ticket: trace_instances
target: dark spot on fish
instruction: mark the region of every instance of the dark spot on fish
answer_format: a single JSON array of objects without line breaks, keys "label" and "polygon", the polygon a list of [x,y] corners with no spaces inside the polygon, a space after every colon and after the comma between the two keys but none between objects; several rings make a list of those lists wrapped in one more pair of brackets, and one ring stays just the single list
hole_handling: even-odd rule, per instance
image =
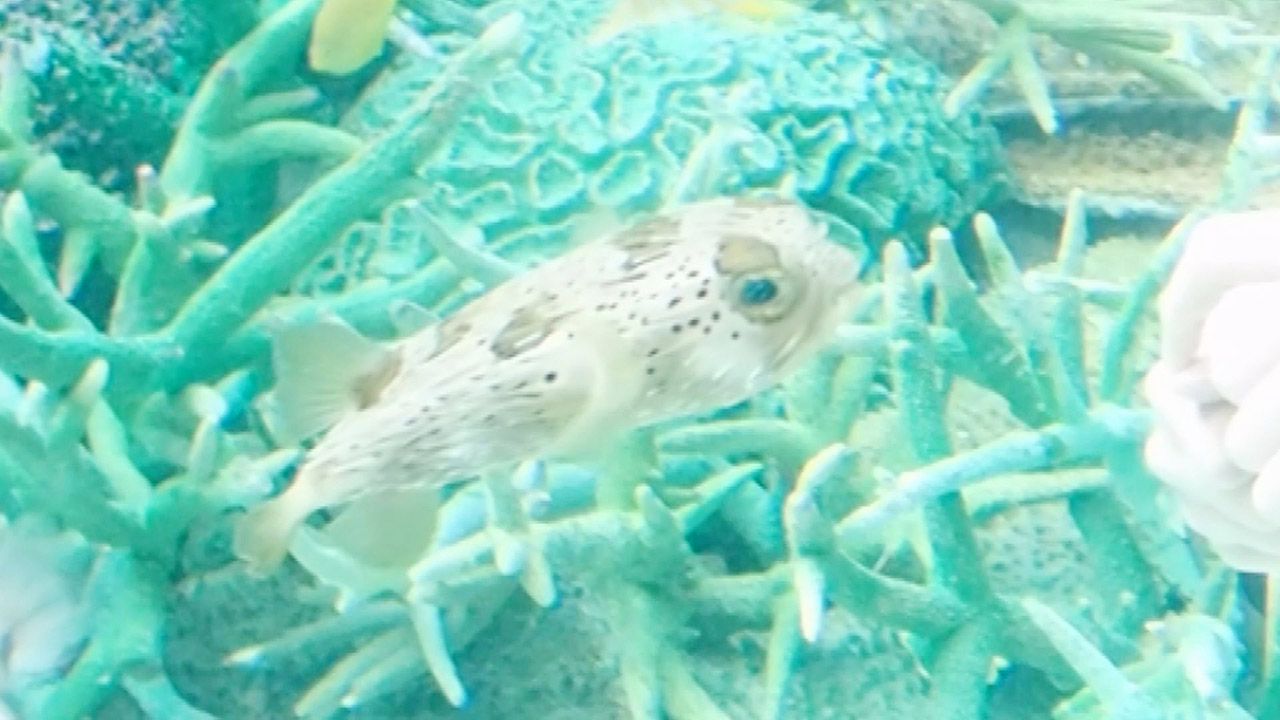
[{"label": "dark spot on fish", "polygon": [[705,287],[698,290],[696,294],[697,298],[702,299],[706,298],[708,294],[708,290]]},{"label": "dark spot on fish", "polygon": [[699,318],[692,318],[687,323],[690,328],[698,326],[699,322],[700,322]]},{"label": "dark spot on fish", "polygon": [[721,313],[718,311],[713,311],[711,318],[713,322],[721,320]]},{"label": "dark spot on fish", "polygon": [[498,358],[509,359],[536,347],[554,331],[559,318],[548,317],[533,307],[527,306],[517,310],[509,321],[497,334],[490,345],[491,350]]},{"label": "dark spot on fish", "polygon": [[626,285],[637,281],[641,281],[649,277],[643,272],[634,272],[623,276],[609,280],[600,282],[602,286],[611,287],[621,285]]},{"label": "dark spot on fish", "polygon": [[668,304],[668,308],[673,308],[677,306],[681,301],[681,297],[675,297],[670,300]]},{"label": "dark spot on fish", "polygon": [[682,330],[682,326],[678,324],[674,325],[673,325],[671,329],[673,333],[677,334],[681,332]]},{"label": "dark spot on fish", "polygon": [[557,378],[557,373],[553,372],[549,372],[544,376],[544,380],[548,383],[553,383]]},{"label": "dark spot on fish", "polygon": [[646,368],[646,374],[651,375],[651,376],[655,374],[655,368],[651,367]]},{"label": "dark spot on fish", "polygon": [[647,356],[651,358],[657,356],[659,352],[659,349],[655,348],[653,349],[652,349],[648,352]]},{"label": "dark spot on fish", "polygon": [[736,340],[740,338],[740,332],[738,331],[733,331],[731,334],[730,338]]}]

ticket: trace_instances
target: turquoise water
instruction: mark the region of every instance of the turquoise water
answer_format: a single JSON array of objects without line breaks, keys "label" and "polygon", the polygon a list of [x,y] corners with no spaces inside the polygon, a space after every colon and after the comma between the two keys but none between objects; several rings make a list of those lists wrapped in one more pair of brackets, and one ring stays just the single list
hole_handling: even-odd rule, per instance
[{"label": "turquoise water", "polygon": [[1279,298],[1275,210],[1279,175],[1275,2],[1048,4],[978,0],[655,3],[617,16],[614,0],[55,0],[0,0],[0,718],[628,720],[1280,718],[1274,585],[1280,513],[1271,493],[1273,348],[1266,311]]}]

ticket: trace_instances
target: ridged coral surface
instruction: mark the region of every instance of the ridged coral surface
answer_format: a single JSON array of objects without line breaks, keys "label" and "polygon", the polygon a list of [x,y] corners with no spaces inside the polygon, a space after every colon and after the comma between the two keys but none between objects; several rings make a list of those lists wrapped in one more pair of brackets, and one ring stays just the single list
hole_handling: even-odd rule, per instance
[{"label": "ridged coral surface", "polygon": [[[423,202],[442,218],[480,226],[490,244],[516,256],[547,256],[562,248],[587,210],[604,207],[627,213],[655,209],[692,178],[691,196],[783,187],[793,181],[800,198],[847,221],[876,248],[891,234],[920,249],[926,229],[935,224],[954,225],[997,191],[1005,179],[995,134],[974,116],[945,120],[941,109],[942,77],[908,48],[884,46],[856,20],[825,13],[805,13],[775,26],[753,28],[709,18],[635,30],[594,47],[582,39],[606,4],[584,0],[552,0],[520,6],[529,18],[531,45],[516,64],[485,80],[451,136],[447,152],[428,161],[420,173],[428,185]],[[373,85],[349,115],[348,127],[367,135],[383,127],[439,75],[448,55],[404,60]],[[351,277],[372,274],[366,238],[353,238],[360,248],[338,248],[304,287],[338,289]],[[461,46],[466,37],[439,36],[444,46]]]}]

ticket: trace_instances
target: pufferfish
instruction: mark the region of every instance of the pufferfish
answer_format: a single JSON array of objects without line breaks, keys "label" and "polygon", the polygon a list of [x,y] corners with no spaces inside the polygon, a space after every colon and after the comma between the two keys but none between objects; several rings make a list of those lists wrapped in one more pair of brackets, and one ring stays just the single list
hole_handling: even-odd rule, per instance
[{"label": "pufferfish", "polygon": [[692,203],[611,232],[493,287],[443,322],[388,345],[374,343],[335,321],[297,329],[277,337],[277,401],[284,417],[306,432],[336,421],[305,456],[292,483],[282,494],[249,511],[237,529],[234,550],[259,572],[282,561],[294,532],[311,513],[377,493],[465,480],[485,470],[534,458],[581,458],[630,429],[735,403],[768,387],[814,354],[832,335],[855,299],[860,265],[855,253],[829,238],[827,228],[801,204],[781,200],[718,198]]}]

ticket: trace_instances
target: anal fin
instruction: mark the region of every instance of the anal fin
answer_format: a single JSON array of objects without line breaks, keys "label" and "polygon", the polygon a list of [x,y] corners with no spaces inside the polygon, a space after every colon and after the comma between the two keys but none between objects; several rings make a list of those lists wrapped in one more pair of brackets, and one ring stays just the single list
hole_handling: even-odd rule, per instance
[{"label": "anal fin", "polygon": [[440,500],[440,489],[430,483],[382,490],[360,497],[348,505],[323,530],[324,535],[347,552],[372,566],[385,567],[409,566],[421,556],[435,535],[436,515]]}]

